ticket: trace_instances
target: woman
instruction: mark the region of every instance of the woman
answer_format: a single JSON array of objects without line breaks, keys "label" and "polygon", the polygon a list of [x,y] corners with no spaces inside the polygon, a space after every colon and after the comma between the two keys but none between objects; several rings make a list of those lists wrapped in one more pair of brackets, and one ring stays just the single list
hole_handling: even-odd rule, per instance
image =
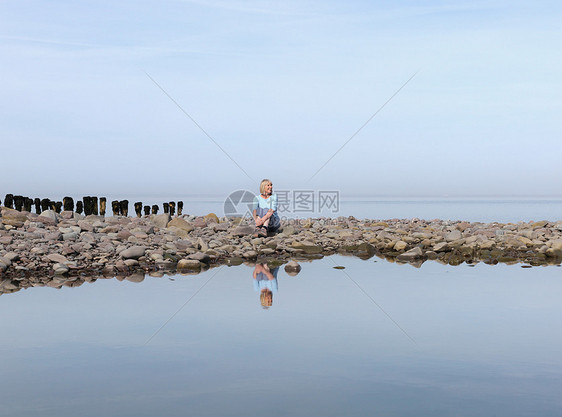
[{"label": "woman", "polygon": [[271,193],[273,192],[272,182],[268,179],[263,179],[260,184],[260,195],[255,197],[253,203],[253,217],[255,222],[256,228],[254,236],[259,237],[266,237],[269,232],[273,233],[280,227],[280,220],[277,213],[277,195]]}]

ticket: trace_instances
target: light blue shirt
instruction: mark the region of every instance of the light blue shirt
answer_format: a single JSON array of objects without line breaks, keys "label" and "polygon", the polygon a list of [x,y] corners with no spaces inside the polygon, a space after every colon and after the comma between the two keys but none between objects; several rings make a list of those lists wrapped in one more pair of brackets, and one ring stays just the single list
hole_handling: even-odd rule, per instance
[{"label": "light blue shirt", "polygon": [[278,204],[277,201],[277,196],[276,194],[272,194],[268,199],[264,199],[260,194],[254,198],[253,205],[253,209],[251,210],[257,210],[258,208],[267,209],[267,210],[271,209],[275,211],[277,211]]}]

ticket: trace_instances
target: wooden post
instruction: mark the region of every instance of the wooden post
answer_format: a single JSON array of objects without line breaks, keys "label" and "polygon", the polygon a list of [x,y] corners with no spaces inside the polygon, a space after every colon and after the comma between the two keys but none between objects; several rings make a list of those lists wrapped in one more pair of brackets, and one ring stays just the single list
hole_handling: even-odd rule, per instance
[{"label": "wooden post", "polygon": [[145,207],[144,205],[144,214],[145,216],[149,216],[150,214],[150,206],[146,205]]},{"label": "wooden post", "polygon": [[178,209],[178,216],[181,216],[183,211],[183,201],[178,201],[177,205]]},{"label": "wooden post", "polygon": [[112,203],[111,202],[112,208],[113,216],[119,216],[120,214],[120,206],[119,201],[114,200]]},{"label": "wooden post", "polygon": [[21,212],[23,208],[23,202],[24,204],[23,197],[24,196],[16,195],[18,196],[14,196],[14,206],[16,210]]},{"label": "wooden post", "polygon": [[92,198],[92,214],[96,215],[97,217],[98,213],[98,198],[99,197],[95,196],[90,198]]},{"label": "wooden post", "polygon": [[84,196],[83,198],[84,210],[84,214],[87,216],[92,214],[91,199],[91,197],[89,196]]},{"label": "wooden post", "polygon": [[106,212],[106,197],[100,197],[100,214],[101,216],[105,216]]},{"label": "wooden post", "polygon": [[63,205],[64,211],[74,211],[74,202],[72,197],[68,197],[68,196],[63,198]]},{"label": "wooden post", "polygon": [[78,200],[76,204],[76,213],[80,214],[82,213],[84,208],[82,200]]},{"label": "wooden post", "polygon": [[34,200],[35,210],[36,214],[40,214],[41,212],[41,200],[39,198],[35,198]]},{"label": "wooden post", "polygon": [[156,215],[158,213],[159,209],[158,205],[153,205],[152,208],[152,214]]},{"label": "wooden post", "polygon": [[62,205],[63,203],[59,201],[60,202],[56,202],[54,203],[55,205],[55,209],[56,213],[61,213],[62,207]]},{"label": "wooden post", "polygon": [[164,213],[169,213],[169,204],[167,203],[163,203],[163,209]]},{"label": "wooden post", "polygon": [[173,216],[175,215],[175,202],[171,201],[173,202],[169,202],[170,215]]},{"label": "wooden post", "polygon": [[13,194],[6,194],[5,199],[5,203],[4,201],[5,207],[9,208],[13,208]]},{"label": "wooden post", "polygon": [[51,210],[56,212],[56,202],[52,201],[49,201],[50,209]]},{"label": "wooden post", "polygon": [[142,209],[143,207],[142,202],[135,202],[134,205],[135,212],[138,218],[142,217]]},{"label": "wooden post", "polygon": [[128,217],[128,209],[129,201],[127,200],[123,200],[119,202],[120,206],[121,215]]},{"label": "wooden post", "polygon": [[50,209],[51,205],[51,203],[50,199],[45,198],[41,200],[41,211],[45,211]]},{"label": "wooden post", "polygon": [[28,197],[24,197],[24,210],[28,212],[31,212],[31,208],[33,204],[33,200],[32,199]]}]

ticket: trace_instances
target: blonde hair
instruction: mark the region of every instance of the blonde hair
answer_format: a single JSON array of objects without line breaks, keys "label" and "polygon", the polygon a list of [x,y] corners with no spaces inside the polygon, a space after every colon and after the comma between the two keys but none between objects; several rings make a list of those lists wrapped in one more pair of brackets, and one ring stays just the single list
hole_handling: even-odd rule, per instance
[{"label": "blonde hair", "polygon": [[272,184],[272,182],[268,179],[263,179],[260,184],[260,194],[264,194],[265,192],[265,186],[268,184]]},{"label": "blonde hair", "polygon": [[262,307],[266,309],[272,306],[273,300],[273,293],[269,290],[265,289],[267,290],[261,292],[260,295],[260,300]]}]

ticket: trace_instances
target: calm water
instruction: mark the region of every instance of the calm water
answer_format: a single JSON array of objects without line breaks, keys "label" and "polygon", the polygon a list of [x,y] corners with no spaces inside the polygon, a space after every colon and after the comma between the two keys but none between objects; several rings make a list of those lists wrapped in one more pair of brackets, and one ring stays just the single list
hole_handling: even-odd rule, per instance
[{"label": "calm water", "polygon": [[[59,290],[38,287],[1,297],[0,396],[3,416],[188,416],[366,416],[515,416],[562,415],[562,332],[562,267],[523,268],[519,266],[486,265],[450,267],[427,261],[420,269],[379,260],[335,256],[305,264],[295,278],[278,269],[276,280],[267,280],[266,286],[274,290],[271,308],[263,309],[251,266],[216,268],[196,276],[148,277],[140,284],[112,279]],[[345,271],[333,269],[334,265],[345,265]]]},{"label": "calm water", "polygon": [[[407,218],[458,220],[489,222],[509,222],[549,220],[553,221],[562,220],[562,199],[523,199],[513,200],[503,199],[392,199],[368,198],[354,198],[341,194],[337,200],[338,206],[330,209],[325,206],[320,210],[316,195],[313,206],[296,207],[290,200],[279,215],[292,218],[354,216],[358,218],[380,219]],[[219,216],[225,215],[225,196],[204,197],[196,196],[175,198],[184,201],[184,213],[199,215],[204,215],[213,212]],[[159,204],[162,213],[162,202],[169,201],[170,197],[128,197],[130,202],[129,213],[134,213],[133,205],[134,201],[141,201],[146,205]],[[239,204],[240,215],[247,209]],[[108,195],[108,202],[114,199]]]}]

